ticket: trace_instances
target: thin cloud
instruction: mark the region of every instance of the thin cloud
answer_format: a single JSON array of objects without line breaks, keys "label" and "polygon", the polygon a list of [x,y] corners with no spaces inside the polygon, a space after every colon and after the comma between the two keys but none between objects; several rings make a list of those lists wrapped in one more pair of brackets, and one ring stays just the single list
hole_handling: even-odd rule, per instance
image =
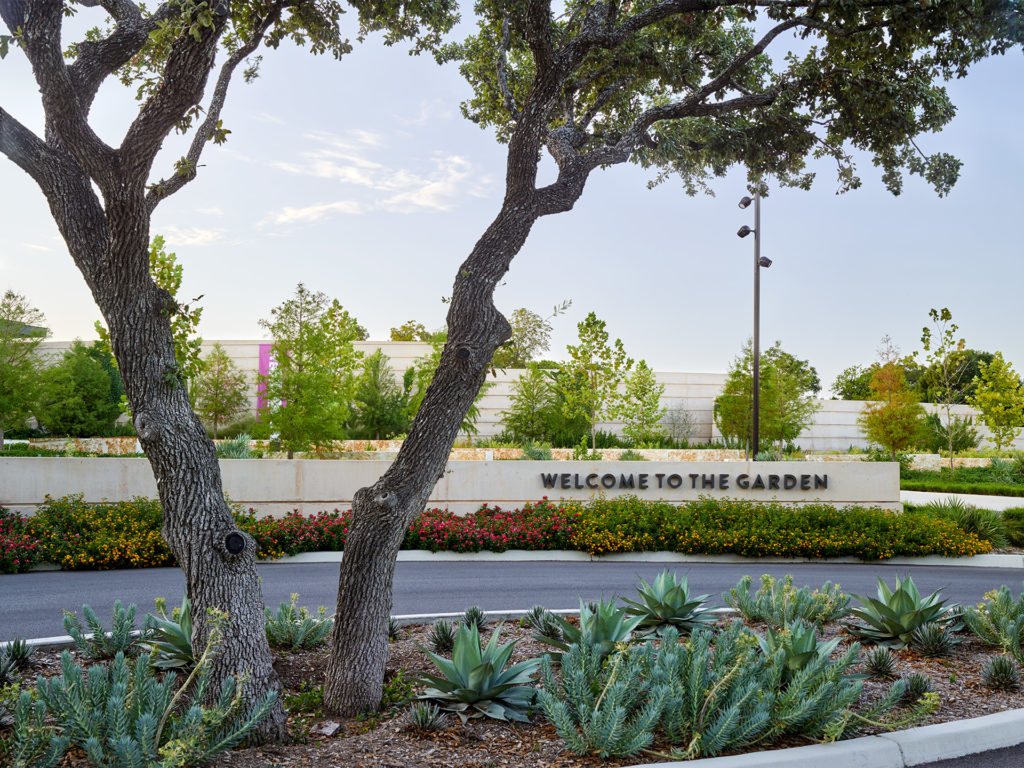
[{"label": "thin cloud", "polygon": [[264,111],[255,111],[251,113],[254,119],[258,121],[280,125],[287,125],[286,121],[277,116]]},{"label": "thin cloud", "polygon": [[192,227],[179,227],[171,225],[160,228],[160,232],[172,246],[203,246],[210,245],[223,239],[224,229],[207,229]]},{"label": "thin cloud", "polygon": [[223,216],[224,212],[221,208],[217,207],[208,207],[206,208],[197,208],[196,211],[201,214],[213,216]]},{"label": "thin cloud", "polygon": [[293,224],[303,222],[312,222],[334,214],[340,213],[352,215],[358,215],[364,213],[365,209],[359,202],[350,200],[342,200],[337,202],[317,204],[301,208],[287,206],[275,214],[270,215],[269,220],[277,224]]},{"label": "thin cloud", "polygon": [[51,252],[53,249],[47,246],[42,245],[33,243],[24,242],[20,244],[26,248],[33,250],[44,252]]}]

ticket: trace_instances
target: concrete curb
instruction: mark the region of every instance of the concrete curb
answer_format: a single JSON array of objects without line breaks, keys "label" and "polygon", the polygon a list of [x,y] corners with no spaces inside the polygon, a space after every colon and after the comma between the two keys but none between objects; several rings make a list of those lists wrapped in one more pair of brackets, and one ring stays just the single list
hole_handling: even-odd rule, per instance
[{"label": "concrete curb", "polygon": [[[883,768],[908,768],[939,760],[961,757],[1024,743],[1024,709],[1016,709],[971,719],[919,727],[875,736],[861,737],[838,742],[695,760],[640,764],[628,768],[783,768]],[[75,645],[70,635],[26,640],[29,647],[42,650],[67,648]],[[462,613],[407,614],[394,617],[400,625],[430,623],[439,619],[458,618]],[[498,610],[483,612],[492,620],[518,619],[526,614],[528,610]],[[577,615],[579,609],[554,609],[549,612],[563,615]],[[731,608],[715,609],[722,614],[735,613]],[[8,643],[0,643],[0,649],[5,649]]]},{"label": "concrete curb", "polygon": [[[403,550],[398,553],[398,562],[633,562],[761,564],[825,564],[832,563],[868,565],[929,566],[1001,568],[1024,568],[1024,554],[986,554],[969,557],[950,558],[941,556],[897,557],[880,561],[865,561],[850,557],[826,559],[796,558],[751,558],[728,554],[704,555],[669,552],[646,552],[620,553],[598,556],[576,551],[553,550],[539,551],[509,550],[501,553],[491,552],[432,552],[424,550]],[[328,552],[308,552],[273,560],[258,560],[261,565],[321,563],[341,563],[344,552]]]}]

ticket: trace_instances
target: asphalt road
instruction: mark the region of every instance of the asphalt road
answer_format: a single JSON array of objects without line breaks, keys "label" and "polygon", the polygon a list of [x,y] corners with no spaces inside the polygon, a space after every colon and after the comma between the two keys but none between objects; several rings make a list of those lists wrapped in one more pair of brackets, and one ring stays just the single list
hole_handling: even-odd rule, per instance
[{"label": "asphalt road", "polygon": [[[550,609],[576,608],[581,597],[587,600],[618,595],[631,597],[640,576],[650,581],[666,564],[640,563],[466,562],[450,563],[397,563],[392,614],[462,611],[472,604],[487,610],[524,609],[539,603]],[[62,610],[78,611],[87,603],[103,618],[109,617],[115,600],[138,605],[140,616],[153,609],[153,598],[161,596],[176,605],[183,591],[184,578],[177,568],[112,571],[40,572],[17,575],[0,575],[0,641],[16,636],[32,638],[65,634],[62,624]],[[678,573],[687,575],[693,592],[710,594],[714,603],[747,572],[756,579],[763,571],[779,577],[792,572],[798,585],[816,587],[828,580],[840,583],[845,592],[874,595],[878,576],[890,583],[910,571],[922,593],[941,588],[950,601],[969,603],[980,601],[985,592],[1005,584],[1018,591],[1024,572],[1019,569],[989,569],[960,567],[816,564],[751,565],[747,564],[677,564],[671,567]],[[338,564],[260,565],[265,602],[273,607],[297,591],[300,604],[314,608],[323,604],[331,611],[336,599]]]}]

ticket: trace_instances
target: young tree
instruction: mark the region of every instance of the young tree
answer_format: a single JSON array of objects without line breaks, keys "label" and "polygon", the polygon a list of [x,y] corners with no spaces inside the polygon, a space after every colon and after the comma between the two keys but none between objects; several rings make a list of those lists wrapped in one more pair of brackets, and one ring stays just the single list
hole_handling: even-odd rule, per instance
[{"label": "young tree", "polygon": [[[358,492],[340,575],[339,600],[325,695],[327,708],[353,714],[380,702],[387,651],[387,625],[395,558],[408,523],[422,508],[443,469],[460,424],[485,378],[496,348],[510,337],[511,326],[494,305],[493,294],[539,218],[571,210],[582,194],[590,174],[600,168],[631,161],[656,169],[657,181],[677,173],[691,192],[735,163],[746,167],[753,186],[772,174],[783,183],[810,186],[804,158],[825,154],[837,161],[842,189],[859,186],[846,142],[871,152],[890,190],[900,191],[903,169],[925,177],[943,195],[954,183],[960,164],[946,153],[922,158],[914,138],[941,128],[955,114],[946,92],[933,81],[963,74],[973,62],[1021,42],[1014,2],[958,0],[910,4],[897,0],[798,0],[740,6],[720,0],[625,3],[573,0],[556,8],[544,0],[513,3],[479,2],[479,31],[463,43],[441,49],[441,60],[458,60],[475,93],[463,109],[470,119],[493,128],[507,146],[504,193],[499,211],[456,272],[447,318],[450,333],[432,382],[398,458],[375,484]],[[770,57],[786,32],[812,38],[795,54]],[[538,183],[540,162],[546,151],[558,169],[551,183]]]},{"label": "young tree", "polygon": [[353,420],[358,436],[380,440],[407,431],[409,424],[407,413],[407,394],[396,379],[385,354],[379,349],[365,359],[362,373],[356,380],[353,395]]},{"label": "young tree", "polygon": [[858,418],[858,423],[864,431],[868,439],[889,450],[893,461],[897,461],[897,452],[906,450],[915,446],[923,435],[925,412],[913,390],[907,385],[903,369],[897,362],[889,361],[875,368],[870,384],[872,397]]},{"label": "young tree", "polygon": [[354,349],[353,341],[365,338],[366,332],[337,300],[330,301],[324,293],[310,291],[300,282],[293,297],[271,310],[272,320],[262,319],[258,323],[269,332],[273,340],[271,351],[275,364],[268,374],[260,376],[263,404],[259,412],[271,431],[277,433],[289,459],[297,452],[313,447],[323,450],[344,434],[344,427],[351,417],[351,408],[355,379],[354,371],[364,354]]},{"label": "young tree", "polygon": [[111,379],[108,371],[81,341],[76,340],[60,362],[44,371],[39,405],[36,412],[38,421],[52,434],[76,437],[92,437],[109,435],[120,412],[116,398],[111,397]]},{"label": "young tree", "polygon": [[545,317],[525,308],[515,309],[509,319],[511,327],[511,338],[496,351],[491,364],[496,368],[524,368],[541,353],[546,352],[549,348],[552,327],[549,320],[565,312],[572,304],[571,300],[567,300],[554,307],[551,315]]},{"label": "young tree", "polygon": [[949,467],[953,469],[953,425],[952,406],[962,401],[967,383],[968,357],[965,353],[965,342],[963,338],[955,339],[958,325],[952,322],[952,316],[948,308],[943,307],[941,311],[931,308],[929,314],[935,329],[925,326],[922,330],[922,346],[927,355],[925,359],[931,384],[931,401],[940,406],[945,415],[948,435]]},{"label": "young tree", "polygon": [[667,410],[661,406],[661,401],[666,385],[658,383],[653,372],[644,360],[640,360],[632,374],[625,381],[625,389],[624,394],[616,410],[616,416],[624,422],[623,433],[635,446],[658,441],[665,437],[665,431],[661,424]]},{"label": "young tree", "polygon": [[554,403],[554,393],[550,378],[536,363],[528,363],[524,372],[513,385],[509,410],[501,412],[505,429],[519,441],[541,442],[550,439],[549,417]]},{"label": "young tree", "polygon": [[859,365],[853,365],[840,372],[831,386],[832,393],[840,400],[869,400],[871,396],[870,383],[875,371],[876,366],[863,367]]},{"label": "young tree", "polygon": [[[272,49],[287,41],[338,57],[352,49],[338,27],[345,8],[338,0],[266,0],[262,2],[165,2],[146,4],[131,0],[0,0],[0,18],[10,35],[0,40],[0,55],[18,52],[28,59],[41,96],[44,131],[38,136],[0,105],[0,151],[34,180],[47,200],[55,222],[106,321],[139,438],[156,477],[163,511],[163,536],[183,569],[194,618],[193,642],[201,648],[207,636],[207,608],[216,607],[231,615],[229,639],[214,663],[209,689],[217,691],[224,676],[248,674],[245,701],[249,706],[278,685],[264,631],[264,606],[255,565],[256,544],[237,529],[223,495],[216,454],[180,383],[170,320],[180,307],[149,275],[150,218],[157,206],[197,177],[204,148],[225,141],[230,132],[222,123],[222,111],[234,72],[265,42]],[[450,0],[353,3],[359,37],[383,28],[389,42],[416,36],[418,47],[431,44],[454,23]],[[127,84],[141,102],[137,114],[114,144],[108,144],[90,122],[99,87],[113,78]],[[186,152],[163,177],[153,167],[166,138],[176,129],[190,141]],[[280,702],[258,728],[265,737],[283,735],[287,718]],[[62,30],[65,15],[74,13],[96,26],[76,42]],[[256,76],[256,59],[243,68],[246,80]],[[212,70],[217,70],[212,91],[203,99]]]},{"label": "young tree", "polygon": [[627,357],[620,339],[609,345],[609,335],[605,328],[606,323],[598,318],[594,312],[590,312],[584,320],[577,324],[579,344],[568,346],[569,360],[563,368],[570,379],[583,383],[583,387],[575,387],[562,393],[566,396],[565,414],[568,419],[578,415],[586,420],[590,430],[592,450],[596,450],[596,423],[610,417],[615,413],[621,398],[619,386],[633,366],[633,360]]},{"label": "young tree", "polygon": [[200,371],[194,382],[195,409],[200,418],[211,425],[213,429],[213,438],[217,439],[220,426],[229,422],[246,411],[248,407],[248,390],[245,373],[239,370],[222,346],[217,342],[202,362]]},{"label": "young tree", "polygon": [[19,427],[32,415],[40,393],[40,374],[43,363],[36,353],[38,346],[50,333],[44,326],[45,316],[30,304],[26,297],[7,289],[0,300],[0,450],[4,450],[4,432]]},{"label": "young tree", "polygon": [[989,364],[982,363],[980,381],[974,395],[968,397],[968,402],[980,411],[980,419],[990,430],[997,450],[1002,450],[1012,444],[1024,426],[1024,387],[1009,362],[1004,359],[1001,352],[996,352]]}]

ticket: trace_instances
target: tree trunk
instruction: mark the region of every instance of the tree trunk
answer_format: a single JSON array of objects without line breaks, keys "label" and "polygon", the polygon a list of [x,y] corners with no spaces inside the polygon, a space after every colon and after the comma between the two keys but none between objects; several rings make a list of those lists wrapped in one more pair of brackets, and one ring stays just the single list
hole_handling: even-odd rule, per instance
[{"label": "tree trunk", "polygon": [[518,200],[509,195],[496,218],[461,267],[456,278],[448,317],[449,335],[440,362],[409,433],[390,469],[372,486],[358,490],[353,501],[353,516],[339,577],[339,593],[324,695],[325,707],[346,717],[379,707],[388,652],[387,625],[391,607],[395,560],[409,524],[422,510],[436,482],[443,476],[447,460],[463,421],[486,377],[495,349],[511,336],[511,326],[492,304],[493,289],[524,242],[537,216],[528,200]]}]

